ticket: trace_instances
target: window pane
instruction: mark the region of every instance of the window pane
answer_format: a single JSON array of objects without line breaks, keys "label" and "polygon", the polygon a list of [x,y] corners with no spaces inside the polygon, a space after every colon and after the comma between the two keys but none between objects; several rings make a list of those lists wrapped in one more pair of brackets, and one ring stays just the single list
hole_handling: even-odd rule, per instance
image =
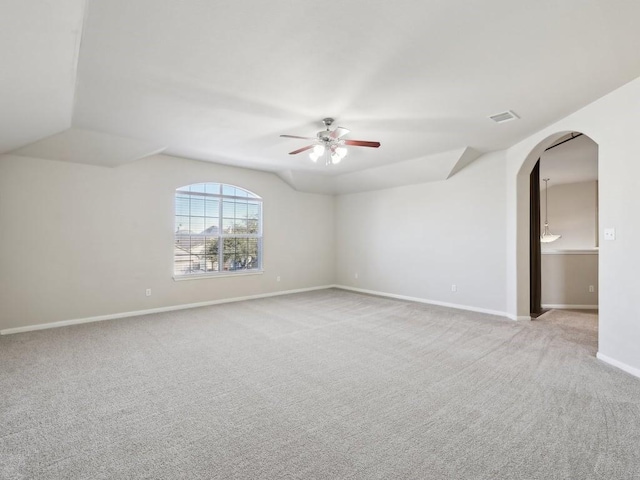
[{"label": "window pane", "polygon": [[232,219],[225,219],[227,218],[223,219],[223,233],[227,234],[234,233],[234,220]]},{"label": "window pane", "polygon": [[211,194],[220,194],[220,184],[216,183],[207,183],[205,187],[205,192]]},{"label": "window pane", "polygon": [[191,185],[191,192],[195,192],[204,193],[206,184],[201,184],[195,184]]},{"label": "window pane", "polygon": [[248,216],[251,218],[258,218],[259,213],[260,209],[259,210],[259,205],[255,203],[249,203],[248,206]]},{"label": "window pane", "polygon": [[222,185],[222,194],[225,195],[234,196],[236,195],[236,191],[235,187],[228,185]]},{"label": "window pane", "polygon": [[204,250],[205,257],[206,271],[210,272],[219,270],[218,257],[218,239],[207,238],[205,244],[205,252]]},{"label": "window pane", "polygon": [[175,215],[189,215],[189,196],[185,195],[176,195],[175,204]]},{"label": "window pane", "polygon": [[262,198],[248,190],[240,188],[241,187],[236,187],[236,191],[235,196],[241,197],[254,198],[259,199]]},{"label": "window pane", "polygon": [[204,252],[205,247],[204,246],[204,238],[202,237],[196,237],[192,236],[191,238],[190,236],[190,253],[193,255],[202,255]]},{"label": "window pane", "polygon": [[234,229],[234,233],[239,234],[245,234],[249,233],[247,229],[247,221],[245,220],[237,219],[235,220]]},{"label": "window pane", "polygon": [[225,200],[224,202],[223,200],[223,217],[226,218],[234,218],[235,216],[235,204],[233,201],[229,201]]},{"label": "window pane", "polygon": [[188,233],[189,231],[189,226],[190,218],[187,216],[176,216],[175,219],[175,232],[180,233]]},{"label": "window pane", "polygon": [[255,269],[259,268],[258,254],[259,254],[259,239],[247,239],[247,264],[246,262],[247,269]]},{"label": "window pane", "polygon": [[186,254],[176,254],[174,257],[174,275],[183,275],[189,273],[190,265],[190,255]]},{"label": "window pane", "polygon": [[207,235],[218,235],[219,233],[219,219],[217,218],[206,217],[205,220],[205,228],[203,229],[203,233]]},{"label": "window pane", "polygon": [[202,262],[200,257],[195,255],[191,255],[190,258],[189,272],[192,273],[197,273],[201,271],[202,269]]},{"label": "window pane", "polygon": [[259,250],[259,240],[251,238],[225,238],[223,244],[224,251],[223,254],[224,263],[223,268],[227,271],[233,271],[259,268],[259,260],[258,256]]},{"label": "window pane", "polygon": [[223,258],[224,270],[236,270],[235,266],[236,248],[237,238],[225,238],[223,243],[223,247],[224,251],[223,254]]},{"label": "window pane", "polygon": [[247,220],[247,234],[259,234],[259,220],[255,219],[251,219]]},{"label": "window pane", "polygon": [[194,216],[205,216],[205,202],[204,197],[192,196],[190,200],[190,215]]},{"label": "window pane", "polygon": [[236,218],[240,218],[244,219],[247,217],[248,209],[248,204],[244,203],[240,202],[236,202],[235,209],[235,214]]},{"label": "window pane", "polygon": [[178,256],[190,256],[192,249],[192,242],[191,237],[185,235],[182,239],[176,241],[174,253]]},{"label": "window pane", "polygon": [[205,215],[211,217],[217,217],[219,214],[219,202],[217,199],[211,198],[205,198]]},{"label": "window pane", "polygon": [[191,217],[190,222],[190,229],[191,233],[198,234],[199,234],[204,231],[205,227],[205,225],[204,218],[200,217]]}]

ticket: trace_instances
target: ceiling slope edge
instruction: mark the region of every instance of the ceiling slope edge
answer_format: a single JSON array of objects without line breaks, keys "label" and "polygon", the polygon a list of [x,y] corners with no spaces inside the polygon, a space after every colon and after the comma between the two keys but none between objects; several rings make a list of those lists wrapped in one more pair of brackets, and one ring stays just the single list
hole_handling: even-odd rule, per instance
[{"label": "ceiling slope edge", "polygon": [[481,153],[469,147],[449,151],[362,170],[335,176],[330,176],[312,172],[288,170],[277,172],[278,176],[293,188],[299,191],[313,193],[336,194],[348,194],[444,180],[451,177],[480,157]]},{"label": "ceiling slope edge", "polygon": [[24,0],[13,2],[2,2],[0,21],[0,57],[2,61],[0,79],[0,153],[5,154],[72,126],[73,108],[86,0],[46,1]]},{"label": "ceiling slope edge", "polygon": [[162,145],[127,137],[113,135],[86,129],[71,128],[59,133],[45,138],[11,152],[15,155],[108,167],[115,167],[136,161],[142,158],[159,153],[166,149],[166,145]]},{"label": "ceiling slope edge", "polygon": [[448,174],[447,179],[451,178],[453,176],[469,165],[480,157],[483,153],[474,149],[470,147],[467,147],[456,163]]}]

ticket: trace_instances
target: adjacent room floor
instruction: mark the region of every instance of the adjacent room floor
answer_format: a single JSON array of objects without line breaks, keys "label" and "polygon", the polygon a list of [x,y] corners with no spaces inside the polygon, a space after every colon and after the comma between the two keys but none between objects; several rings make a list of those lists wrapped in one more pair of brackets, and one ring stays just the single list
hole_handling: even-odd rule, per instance
[{"label": "adjacent room floor", "polygon": [[498,317],[334,290],[312,292],[0,337],[0,477],[4,479],[116,479],[120,478],[261,479],[629,479],[640,478],[640,380],[596,360],[597,318],[591,313],[549,312],[534,322],[515,322]]}]

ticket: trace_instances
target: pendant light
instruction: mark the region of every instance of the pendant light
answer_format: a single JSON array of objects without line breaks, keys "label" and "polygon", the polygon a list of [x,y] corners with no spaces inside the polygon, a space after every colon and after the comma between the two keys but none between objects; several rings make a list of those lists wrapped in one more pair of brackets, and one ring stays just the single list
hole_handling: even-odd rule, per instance
[{"label": "pendant light", "polygon": [[562,237],[558,235],[551,234],[549,230],[548,215],[548,184],[549,178],[543,179],[545,183],[545,218],[544,229],[543,233],[540,238],[540,243],[550,243],[555,241]]}]

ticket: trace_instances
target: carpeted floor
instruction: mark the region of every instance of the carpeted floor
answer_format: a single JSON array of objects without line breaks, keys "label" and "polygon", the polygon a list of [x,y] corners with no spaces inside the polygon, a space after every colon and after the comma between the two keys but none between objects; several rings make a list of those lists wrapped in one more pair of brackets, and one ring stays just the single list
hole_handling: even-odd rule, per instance
[{"label": "carpeted floor", "polygon": [[515,322],[497,317],[334,290],[306,293],[0,337],[0,478],[5,479],[535,479],[640,479],[640,380],[596,360],[597,330],[595,314],[550,311],[534,322]]}]

